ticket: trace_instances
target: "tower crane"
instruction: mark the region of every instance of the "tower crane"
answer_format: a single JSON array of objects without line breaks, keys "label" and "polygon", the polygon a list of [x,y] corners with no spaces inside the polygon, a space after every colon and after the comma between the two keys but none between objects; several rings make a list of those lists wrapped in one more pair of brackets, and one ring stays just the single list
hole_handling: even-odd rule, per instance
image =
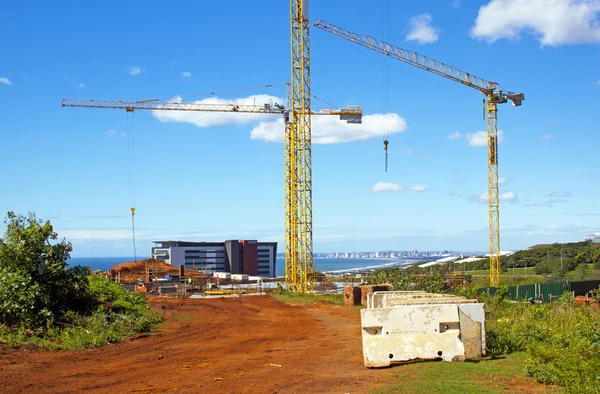
[{"label": "tower crane", "polygon": [[367,35],[357,34],[323,21],[318,21],[312,24],[320,29],[360,45],[409,64],[478,90],[485,96],[486,105],[485,106],[487,131],[488,161],[488,193],[489,227],[490,269],[490,286],[498,286],[500,279],[500,241],[499,218],[498,167],[497,114],[497,105],[505,103],[510,100],[513,106],[520,106],[524,98],[524,93],[515,93],[503,90],[497,82],[491,82],[420,54],[397,47]]},{"label": "tower crane", "polygon": [[286,287],[293,292],[312,292],[315,288],[315,270],[313,253],[312,186],[312,162],[311,115],[335,115],[349,123],[362,123],[362,106],[351,106],[337,110],[326,110],[315,112],[311,108],[310,69],[309,0],[290,0],[291,88],[289,94],[290,107],[285,109],[282,105],[268,105],[260,106],[224,104],[176,103],[153,100],[146,101],[92,100],[63,99],[62,105],[71,107],[110,108],[124,109],[129,112],[136,110],[163,110],[256,113],[283,114],[285,127],[284,140],[284,155],[285,267]]}]

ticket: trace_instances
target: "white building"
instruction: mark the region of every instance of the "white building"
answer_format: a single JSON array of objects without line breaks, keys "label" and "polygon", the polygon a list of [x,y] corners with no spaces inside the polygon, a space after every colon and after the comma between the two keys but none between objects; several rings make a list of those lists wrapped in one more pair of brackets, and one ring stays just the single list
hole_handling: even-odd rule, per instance
[{"label": "white building", "polygon": [[208,272],[228,272],[232,274],[244,274],[265,277],[276,277],[276,264],[277,242],[260,242],[253,240],[228,240],[223,242],[200,242],[178,241],[153,241],[156,245],[151,252],[152,258],[163,260],[167,263],[176,266],[184,265],[186,269],[193,269]]},{"label": "white building", "polygon": [[592,241],[592,243],[600,243],[600,233],[595,233],[587,235],[588,239]]}]

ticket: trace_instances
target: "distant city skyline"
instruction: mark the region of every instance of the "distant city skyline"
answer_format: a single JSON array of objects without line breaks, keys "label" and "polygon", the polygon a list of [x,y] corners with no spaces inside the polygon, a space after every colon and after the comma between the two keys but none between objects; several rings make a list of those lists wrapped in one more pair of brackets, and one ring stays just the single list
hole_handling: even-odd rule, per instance
[{"label": "distant city skyline", "polygon": [[452,251],[448,250],[436,251],[420,251],[416,250],[400,251],[393,251],[388,250],[384,251],[344,252],[318,253],[314,253],[315,257],[322,258],[357,259],[405,259],[428,258],[443,257],[451,255],[462,255],[469,256],[477,254],[477,252]]}]

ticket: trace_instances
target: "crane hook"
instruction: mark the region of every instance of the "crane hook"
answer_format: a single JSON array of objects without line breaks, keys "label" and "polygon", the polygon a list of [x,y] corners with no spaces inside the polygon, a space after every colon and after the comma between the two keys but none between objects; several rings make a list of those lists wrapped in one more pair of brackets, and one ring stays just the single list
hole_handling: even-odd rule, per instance
[{"label": "crane hook", "polygon": [[384,140],[384,144],[385,158],[385,172],[387,172],[388,160],[388,151],[387,153],[389,141],[388,140]]}]

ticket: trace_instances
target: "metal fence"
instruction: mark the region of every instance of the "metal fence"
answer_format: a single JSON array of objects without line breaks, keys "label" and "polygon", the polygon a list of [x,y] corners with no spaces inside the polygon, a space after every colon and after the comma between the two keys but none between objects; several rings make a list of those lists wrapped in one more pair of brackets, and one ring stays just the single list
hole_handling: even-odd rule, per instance
[{"label": "metal fence", "polygon": [[[598,290],[600,286],[600,280],[590,280],[573,282],[568,281],[548,283],[519,285],[508,287],[508,293],[507,298],[513,301],[526,300],[532,299],[538,301],[545,302],[549,302],[563,295],[564,292],[573,292],[574,296],[585,295],[592,290]],[[483,295],[494,296],[498,289],[494,287],[486,287],[477,290],[477,295]]]}]

